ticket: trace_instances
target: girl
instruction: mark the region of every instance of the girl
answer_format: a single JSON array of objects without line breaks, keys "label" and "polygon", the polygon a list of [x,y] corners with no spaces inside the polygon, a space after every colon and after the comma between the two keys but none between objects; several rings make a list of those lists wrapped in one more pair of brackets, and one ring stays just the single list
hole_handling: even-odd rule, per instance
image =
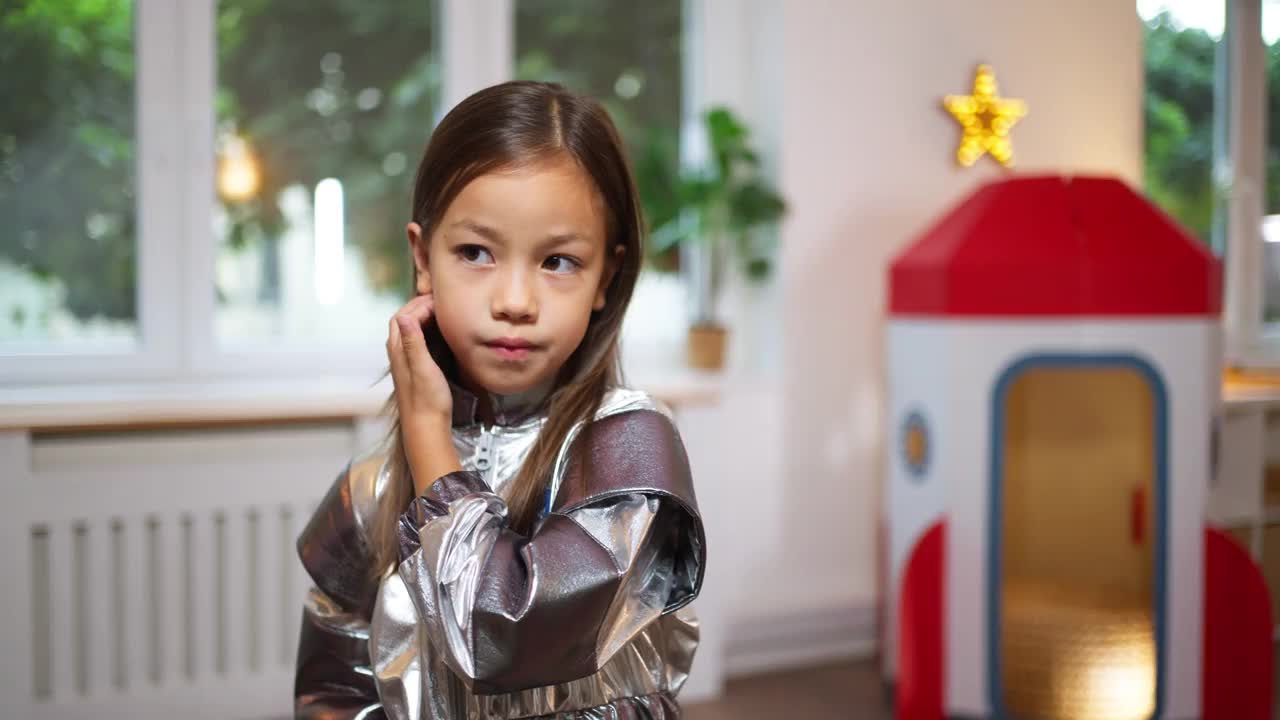
[{"label": "girl", "polygon": [[698,639],[697,621],[685,606],[698,595],[705,565],[705,541],[684,448],[667,410],[647,394],[621,386],[618,356],[619,329],[642,261],[642,225],[636,193],[615,128],[599,104],[552,84],[513,81],[480,91],[451,110],[434,132],[417,174],[408,239],[414,264],[416,296],[391,320],[387,344],[397,420],[385,442],[347,465],[298,539],[299,556],[315,583],[305,604],[295,687],[295,714],[301,718],[678,718],[676,696],[686,677]]}]

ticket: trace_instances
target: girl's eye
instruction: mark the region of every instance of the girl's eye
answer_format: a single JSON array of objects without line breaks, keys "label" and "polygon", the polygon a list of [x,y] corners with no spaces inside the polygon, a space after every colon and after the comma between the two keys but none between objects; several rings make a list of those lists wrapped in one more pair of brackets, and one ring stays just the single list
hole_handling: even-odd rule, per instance
[{"label": "girl's eye", "polygon": [[543,262],[546,267],[554,273],[561,274],[565,274],[573,272],[581,267],[581,263],[572,258],[562,255],[553,255]]},{"label": "girl's eye", "polygon": [[478,245],[461,245],[456,249],[456,253],[466,262],[474,264],[487,264],[492,261],[492,256],[486,248]]}]

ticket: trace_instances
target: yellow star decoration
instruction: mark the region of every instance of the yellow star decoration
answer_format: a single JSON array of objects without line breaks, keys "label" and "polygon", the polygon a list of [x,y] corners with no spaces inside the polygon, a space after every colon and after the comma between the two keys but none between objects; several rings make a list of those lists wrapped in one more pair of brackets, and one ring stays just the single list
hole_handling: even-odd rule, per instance
[{"label": "yellow star decoration", "polygon": [[1012,166],[1013,150],[1009,133],[1011,127],[1028,112],[1026,105],[1022,100],[1002,98],[998,94],[997,84],[992,68],[986,65],[979,65],[974,82],[972,95],[949,95],[944,98],[944,107],[962,125],[963,133],[957,153],[957,160],[964,167],[972,166],[983,154],[988,153],[996,160],[1006,167]]}]

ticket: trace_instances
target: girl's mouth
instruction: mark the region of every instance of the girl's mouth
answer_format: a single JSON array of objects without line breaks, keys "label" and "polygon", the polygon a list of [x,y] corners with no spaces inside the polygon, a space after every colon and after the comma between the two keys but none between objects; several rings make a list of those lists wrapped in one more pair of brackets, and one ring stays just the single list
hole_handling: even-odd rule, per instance
[{"label": "girl's mouth", "polygon": [[489,348],[502,360],[525,360],[537,347],[525,340],[514,338],[501,338],[484,344]]}]

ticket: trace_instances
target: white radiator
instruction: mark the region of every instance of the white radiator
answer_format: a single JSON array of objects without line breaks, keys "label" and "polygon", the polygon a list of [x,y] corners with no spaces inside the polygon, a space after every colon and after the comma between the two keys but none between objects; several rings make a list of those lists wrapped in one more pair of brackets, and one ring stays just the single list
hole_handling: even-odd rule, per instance
[{"label": "white radiator", "polygon": [[0,432],[0,686],[0,719],[270,718],[291,717],[294,658],[303,596],[310,582],[296,557],[294,542],[315,504],[367,434],[357,425],[331,424],[305,427],[33,437],[25,432]]}]

